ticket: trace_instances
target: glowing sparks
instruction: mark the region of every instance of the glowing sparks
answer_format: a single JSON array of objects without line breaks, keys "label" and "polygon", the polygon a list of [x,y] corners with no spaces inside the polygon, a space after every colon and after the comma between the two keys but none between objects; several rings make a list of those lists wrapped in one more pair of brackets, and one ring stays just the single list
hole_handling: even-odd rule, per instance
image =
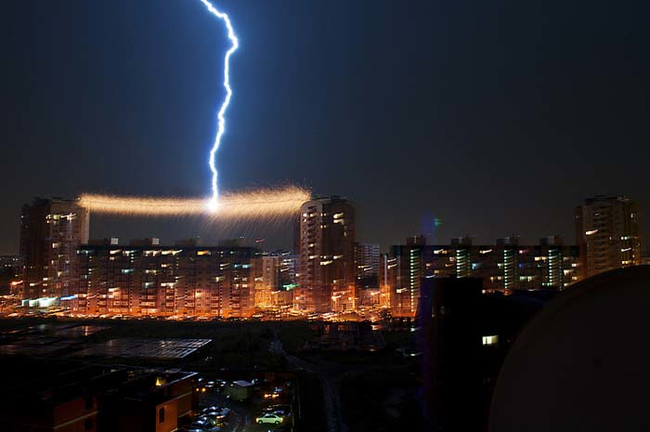
[{"label": "glowing sparks", "polygon": [[280,189],[263,189],[247,192],[223,194],[220,198],[218,209],[213,211],[210,205],[213,201],[197,198],[166,198],[144,197],[122,197],[106,195],[84,194],[79,199],[80,205],[94,213],[113,214],[128,216],[190,216],[209,215],[220,219],[261,219],[277,217],[285,217],[297,215],[302,204],[310,199],[310,191],[300,188],[291,186]]},{"label": "glowing sparks", "polygon": [[229,18],[227,14],[219,10],[207,0],[200,0],[208,10],[212,14],[223,21],[226,26],[231,46],[226,52],[224,60],[224,78],[223,85],[226,91],[226,96],[218,113],[218,130],[211,150],[209,156],[209,165],[212,172],[212,196],[209,207],[212,211],[216,210],[219,197],[218,182],[218,171],[216,167],[216,153],[220,145],[221,140],[225,130],[226,121],[225,120],[225,114],[230,102],[233,93],[230,86],[229,67],[230,56],[237,50],[239,43]]}]

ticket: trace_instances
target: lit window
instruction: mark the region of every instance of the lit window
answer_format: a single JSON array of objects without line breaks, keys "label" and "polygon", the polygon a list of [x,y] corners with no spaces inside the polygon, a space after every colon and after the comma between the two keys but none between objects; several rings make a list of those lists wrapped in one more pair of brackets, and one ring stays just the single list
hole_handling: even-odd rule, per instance
[{"label": "lit window", "polygon": [[497,345],[498,343],[498,335],[491,335],[489,336],[483,336],[482,339],[482,343],[484,346],[491,345]]}]

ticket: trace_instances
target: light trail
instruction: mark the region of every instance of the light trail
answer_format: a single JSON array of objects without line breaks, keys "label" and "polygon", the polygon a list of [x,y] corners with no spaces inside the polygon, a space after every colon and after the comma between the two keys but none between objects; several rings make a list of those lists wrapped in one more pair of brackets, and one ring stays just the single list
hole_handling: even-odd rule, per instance
[{"label": "light trail", "polygon": [[226,121],[225,120],[225,114],[230,102],[233,93],[230,86],[229,67],[230,56],[237,50],[239,43],[229,18],[227,14],[218,10],[216,7],[207,0],[200,0],[207,9],[211,13],[224,22],[228,32],[228,38],[231,43],[231,47],[227,50],[224,60],[224,78],[223,85],[226,91],[226,96],[218,113],[218,130],[215,139],[209,155],[209,164],[212,174],[212,197],[210,201],[210,209],[215,210],[219,201],[218,178],[218,171],[216,167],[216,153],[220,145],[222,137],[225,132]]},{"label": "light trail", "polygon": [[302,204],[310,199],[310,194],[308,190],[293,186],[283,188],[271,189],[258,189],[253,191],[236,193],[225,193],[220,197],[219,206],[215,209],[211,207],[211,201],[203,198],[166,198],[101,195],[95,194],[84,194],[79,197],[79,204],[93,213],[129,216],[210,216],[220,220],[231,219],[245,220],[258,219],[267,219],[281,217],[288,217],[297,215]]}]

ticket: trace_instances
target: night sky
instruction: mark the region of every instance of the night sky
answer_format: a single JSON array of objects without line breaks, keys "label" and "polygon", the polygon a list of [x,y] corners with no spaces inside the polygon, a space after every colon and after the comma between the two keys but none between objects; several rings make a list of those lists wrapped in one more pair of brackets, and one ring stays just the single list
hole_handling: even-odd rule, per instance
[{"label": "night sky", "polygon": [[[294,183],[312,188],[315,193],[345,195],[357,204],[358,240],[386,245],[403,242],[404,237],[423,231],[443,243],[467,233],[484,243],[514,233],[527,242],[556,233],[573,242],[573,207],[593,194],[626,194],[641,203],[643,233],[650,234],[650,196],[648,166],[650,151],[650,74],[648,2],[632,1],[518,0],[356,0],[213,0],[230,14],[241,44],[231,63],[234,97],[228,113],[228,129],[218,156],[222,189],[235,190]],[[147,195],[208,196],[210,176],[206,158],[216,130],[214,116],[224,94],[221,86],[223,53],[228,45],[223,25],[196,0],[19,0],[2,2],[0,50],[2,54],[0,105],[1,180],[0,254],[17,253],[20,207],[35,196],[73,197],[82,192]],[[159,236],[168,241],[194,235],[196,224],[183,221],[127,221],[94,217],[91,236]],[[285,231],[283,244],[290,244],[290,230]],[[434,231],[434,218],[443,222]]]}]

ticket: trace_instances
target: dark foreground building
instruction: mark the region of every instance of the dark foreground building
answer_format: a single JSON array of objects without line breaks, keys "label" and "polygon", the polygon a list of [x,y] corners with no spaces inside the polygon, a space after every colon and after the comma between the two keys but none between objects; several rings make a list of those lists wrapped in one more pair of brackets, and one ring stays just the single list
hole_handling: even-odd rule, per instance
[{"label": "dark foreground building", "polygon": [[422,294],[418,316],[418,324],[421,328],[423,380],[423,414],[426,430],[443,431],[482,431],[486,429],[487,419],[493,388],[505,355],[522,327],[555,294],[550,291],[544,292],[518,293],[508,296],[497,294],[483,294],[482,278],[440,278],[422,280]]},{"label": "dark foreground building", "polygon": [[612,431],[643,432],[650,430],[650,418],[648,414],[648,390],[650,386],[650,347],[646,342],[650,319],[648,312],[650,305],[650,266],[637,266],[603,273],[587,279],[561,294],[547,305],[522,331],[507,355],[495,387],[490,416],[489,432],[608,432]]},{"label": "dark foreground building", "polygon": [[[127,368],[40,363],[32,369],[28,378],[19,373],[15,383],[5,376],[3,391],[0,397],[0,432],[107,432],[111,431],[130,432],[172,432],[189,420],[193,410],[197,410],[197,401],[193,391],[194,372],[166,372]],[[24,365],[18,369],[26,370]]]}]

